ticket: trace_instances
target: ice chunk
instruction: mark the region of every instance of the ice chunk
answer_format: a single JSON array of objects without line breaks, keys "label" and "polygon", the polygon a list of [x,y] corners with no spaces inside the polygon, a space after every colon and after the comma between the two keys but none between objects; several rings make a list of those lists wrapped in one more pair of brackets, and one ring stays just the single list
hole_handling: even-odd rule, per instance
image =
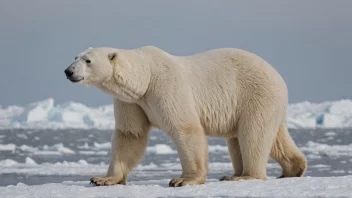
[{"label": "ice chunk", "polygon": [[153,153],[156,154],[174,154],[177,152],[174,150],[169,146],[165,144],[157,144],[154,146],[147,147],[147,152]]},{"label": "ice chunk", "polygon": [[29,157],[26,157],[25,159],[25,163],[29,165],[36,165],[37,164],[34,160]]},{"label": "ice chunk", "polygon": [[16,148],[16,145],[11,143],[12,144],[0,144],[0,151],[10,151],[14,152]]},{"label": "ice chunk", "polygon": [[18,164],[19,163],[15,161],[10,159],[4,159],[6,160],[1,160],[0,163],[0,167],[4,167],[11,166]]}]

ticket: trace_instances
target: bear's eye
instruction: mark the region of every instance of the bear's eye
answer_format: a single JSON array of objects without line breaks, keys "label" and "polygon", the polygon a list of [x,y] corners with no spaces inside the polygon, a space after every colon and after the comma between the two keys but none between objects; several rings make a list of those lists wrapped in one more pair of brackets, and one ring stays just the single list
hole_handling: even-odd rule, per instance
[{"label": "bear's eye", "polygon": [[91,60],[86,60],[85,62],[89,64],[90,62],[91,64]]}]

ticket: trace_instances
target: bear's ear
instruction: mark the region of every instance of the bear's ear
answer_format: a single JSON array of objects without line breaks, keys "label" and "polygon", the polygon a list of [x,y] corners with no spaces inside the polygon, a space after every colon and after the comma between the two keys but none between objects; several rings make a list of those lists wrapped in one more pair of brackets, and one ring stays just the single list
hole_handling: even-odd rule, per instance
[{"label": "bear's ear", "polygon": [[108,55],[108,57],[110,62],[114,65],[115,65],[117,58],[117,53],[115,52],[111,53]]}]

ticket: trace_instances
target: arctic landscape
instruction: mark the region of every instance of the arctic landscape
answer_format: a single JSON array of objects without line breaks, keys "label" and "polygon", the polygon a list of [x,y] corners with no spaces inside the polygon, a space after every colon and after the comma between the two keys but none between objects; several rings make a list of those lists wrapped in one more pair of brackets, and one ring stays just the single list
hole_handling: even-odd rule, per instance
[{"label": "arctic landscape", "polygon": [[109,105],[97,107],[89,107],[83,104],[72,102],[56,105],[54,99],[50,98],[23,106],[0,106],[0,197],[153,197],[269,197],[352,197],[352,100],[344,100],[315,103],[304,102],[295,104],[290,104],[287,111],[288,117],[287,123],[290,129],[290,133],[300,149],[308,158],[308,170],[303,178],[274,179],[281,174],[281,167],[274,161],[270,159],[267,168],[269,178],[266,182],[261,180],[221,182],[218,179],[225,175],[233,174],[231,162],[225,142],[222,138],[208,138],[209,150],[209,172],[206,184],[197,186],[187,186],[180,188],[168,188],[169,179],[181,176],[181,166],[176,150],[169,137],[162,132],[155,129],[151,132],[147,149],[142,160],[132,173],[128,176],[126,186],[112,186],[96,187],[88,183],[91,177],[105,175],[109,162],[112,130],[114,126],[113,106]]},{"label": "arctic landscape", "polygon": [[[70,128],[86,129],[90,128],[109,129],[114,129],[114,121],[113,108],[112,104],[96,107],[89,107],[83,104],[71,101],[63,104],[55,104],[54,98],[49,98],[45,100],[32,103],[25,106],[16,106],[16,105],[4,107],[0,106],[0,128],[4,129],[23,128],[57,129]],[[320,103],[315,103],[305,102],[294,104],[290,104],[287,111],[288,117],[287,124],[289,128],[345,128],[352,127],[352,100],[341,100],[337,101],[331,101]]]}]

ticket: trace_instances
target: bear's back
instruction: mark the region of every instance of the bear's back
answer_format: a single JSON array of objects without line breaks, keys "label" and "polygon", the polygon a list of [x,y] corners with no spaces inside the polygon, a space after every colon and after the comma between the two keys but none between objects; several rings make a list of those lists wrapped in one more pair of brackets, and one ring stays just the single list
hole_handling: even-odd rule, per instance
[{"label": "bear's back", "polygon": [[277,71],[268,63],[257,55],[240,49],[226,48],[221,48],[189,56],[176,57],[182,65],[191,87],[199,116],[207,134],[215,136],[223,135],[234,130],[234,124],[245,109],[242,107],[248,107],[248,102],[259,100],[261,96],[268,96],[262,99],[264,104],[268,100],[287,101],[287,88],[285,83]]}]

